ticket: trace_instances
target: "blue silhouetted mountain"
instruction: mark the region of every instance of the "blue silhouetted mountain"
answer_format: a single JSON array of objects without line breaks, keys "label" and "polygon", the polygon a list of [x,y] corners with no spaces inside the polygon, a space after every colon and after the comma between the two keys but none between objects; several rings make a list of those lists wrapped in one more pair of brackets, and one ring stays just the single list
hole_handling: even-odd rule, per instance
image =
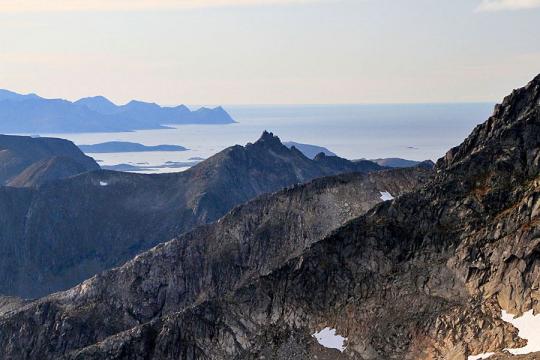
[{"label": "blue silhouetted mountain", "polygon": [[116,112],[119,107],[108,99],[102,96],[96,96],[94,97],[89,97],[83,98],[75,102],[74,104],[83,105],[92,110],[102,114],[111,114]]},{"label": "blue silhouetted mountain", "polygon": [[163,128],[168,124],[226,124],[235,122],[221,106],[214,109],[204,108],[194,111],[189,110],[186,106],[162,107],[158,104],[135,101],[119,106],[102,96],[84,98],[75,102],[59,99],[45,99],[34,94],[22,95],[5,90],[0,90],[0,132],[7,133],[51,133],[128,131],[144,129],[156,129]]},{"label": "blue silhouetted mountain", "polygon": [[142,152],[165,151],[184,151],[188,150],[185,147],[177,145],[168,145],[146,146],[142,144],[130,142],[113,141],[111,142],[106,142],[97,144],[89,145],[79,145],[79,147],[83,152],[88,153],[109,153],[132,152]]}]

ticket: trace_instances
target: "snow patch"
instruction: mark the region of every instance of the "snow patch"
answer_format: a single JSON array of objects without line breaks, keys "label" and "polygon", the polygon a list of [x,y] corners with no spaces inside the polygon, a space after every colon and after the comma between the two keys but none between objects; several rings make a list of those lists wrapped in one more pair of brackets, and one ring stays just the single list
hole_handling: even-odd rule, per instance
[{"label": "snow patch", "polygon": [[487,359],[493,355],[495,355],[495,353],[485,353],[481,354],[472,356],[468,356],[468,360],[478,360]]},{"label": "snow patch", "polygon": [[395,199],[394,198],[389,192],[385,191],[386,192],[380,192],[381,196],[380,197],[383,201],[387,201]]},{"label": "snow patch", "polygon": [[103,186],[108,186],[109,185],[108,182],[102,181],[101,182],[100,180],[99,185],[105,187]]},{"label": "snow patch", "polygon": [[540,351],[540,315],[534,316],[533,314],[533,310],[524,313],[521,317],[517,318],[503,310],[502,315],[503,320],[512,324],[519,330],[519,336],[528,341],[527,345],[524,347],[516,349],[506,349],[511,353],[515,355],[522,355]]},{"label": "snow patch", "polygon": [[[533,314],[533,310],[524,313],[521,317],[517,318],[503,310],[501,317],[503,321],[510,323],[516,327],[519,331],[519,336],[528,341],[527,345],[525,347],[514,349],[504,349],[515,355],[523,355],[540,351],[540,315],[534,316]],[[479,355],[469,356],[467,360],[474,360],[487,359],[495,353],[485,353]]]},{"label": "snow patch", "polygon": [[347,348],[344,343],[347,339],[341,336],[336,334],[336,330],[326,327],[320,331],[313,334],[312,336],[315,337],[319,344],[327,348],[331,348],[336,349],[342,352]]}]

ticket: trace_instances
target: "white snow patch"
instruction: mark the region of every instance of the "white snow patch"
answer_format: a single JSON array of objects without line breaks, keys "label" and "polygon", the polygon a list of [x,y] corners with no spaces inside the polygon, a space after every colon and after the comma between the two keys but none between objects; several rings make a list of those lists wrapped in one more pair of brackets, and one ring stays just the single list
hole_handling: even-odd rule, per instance
[{"label": "white snow patch", "polygon": [[336,330],[326,327],[320,331],[313,334],[312,336],[315,337],[319,344],[327,348],[331,348],[336,349],[342,352],[347,348],[344,343],[347,339],[341,336],[336,334]]},{"label": "white snow patch", "polygon": [[503,310],[502,315],[503,320],[512,324],[519,330],[519,336],[528,341],[528,344],[524,347],[516,349],[506,349],[511,353],[515,355],[522,355],[540,351],[540,315],[533,316],[533,309],[525,313],[521,317],[517,318]]},{"label": "white snow patch", "polygon": [[102,181],[100,181],[99,184],[101,186],[108,186],[109,185],[108,182]]},{"label": "white snow patch", "polygon": [[381,196],[379,197],[384,201],[393,200],[394,198],[389,192],[385,191],[386,192],[380,192]]},{"label": "white snow patch", "polygon": [[478,360],[487,359],[493,355],[495,355],[495,353],[485,353],[481,354],[472,356],[468,356],[468,360]]},{"label": "white snow patch", "polygon": [[[528,311],[518,318],[514,318],[514,316],[508,313],[503,309],[501,317],[503,321],[510,323],[516,327],[519,331],[519,336],[528,341],[527,345],[525,347],[514,349],[504,349],[515,355],[523,355],[540,351],[540,315],[533,316],[533,310]],[[480,355],[468,356],[468,360],[474,360],[487,359],[496,353],[485,353]]]}]

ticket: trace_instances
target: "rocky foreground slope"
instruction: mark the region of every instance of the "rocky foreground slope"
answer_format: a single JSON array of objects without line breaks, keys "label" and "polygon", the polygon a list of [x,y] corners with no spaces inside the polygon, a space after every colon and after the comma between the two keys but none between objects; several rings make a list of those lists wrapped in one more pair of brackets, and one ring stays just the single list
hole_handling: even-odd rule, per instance
[{"label": "rocky foreground slope", "polygon": [[388,192],[396,196],[412,190],[428,180],[433,172],[420,168],[411,168],[364,174],[350,174],[320,179],[270,195],[264,195],[253,201],[238,207],[214,224],[202,227],[175,240],[161,245],[137,257],[120,268],[103,273],[66,292],[51,295],[12,312],[0,321],[0,349],[4,349],[4,358],[53,359],[93,344],[101,340],[158,318],[165,317],[211,299],[225,295],[263,275],[270,273],[345,222],[363,213],[381,201],[381,192]]},{"label": "rocky foreground slope", "polygon": [[[324,235],[327,231],[307,232],[328,217],[315,211],[270,211],[276,205],[238,208],[218,223],[153,249],[118,269],[100,275],[64,293],[56,294],[5,314],[0,319],[0,346],[6,358],[131,359],[341,359],[465,359],[469,355],[525,345],[514,327],[501,319],[501,309],[516,314],[540,307],[540,243],[539,239],[540,189],[540,75],[529,84],[509,95],[484,124],[478,126],[462,145],[454,149],[438,162],[436,176],[423,188],[377,206],[318,241],[308,234]],[[322,348],[311,335],[325,327],[331,327],[348,339],[344,353]],[[286,210],[298,188],[275,198]],[[346,204],[340,201],[335,209],[342,209]]]},{"label": "rocky foreground slope", "polygon": [[516,329],[501,320],[501,309],[518,314],[530,309],[538,311],[540,258],[538,235],[540,148],[540,75],[528,85],[506,98],[488,121],[477,127],[461,146],[451,150],[438,164],[436,178],[423,189],[379,206],[341,228],[277,270],[241,288],[221,299],[216,298],[180,312],[159,318],[72,354],[73,359],[128,358],[139,350],[156,358],[177,358],[187,353],[187,358],[292,358],[314,359],[321,349],[310,335],[325,327],[332,327],[349,340],[343,356],[361,359],[465,359],[467,355],[523,346],[525,342],[518,338]]},{"label": "rocky foreground slope", "polygon": [[[342,192],[326,179],[258,199],[236,209],[214,225],[205,226],[143,254],[119,268],[97,276],[72,289],[17,307],[0,316],[0,348],[5,359],[340,359],[465,359],[470,355],[526,345],[512,325],[501,320],[501,309],[517,315],[531,309],[540,311],[540,217],[540,75],[529,84],[509,95],[484,124],[478,126],[460,146],[451,150],[437,164],[435,177],[422,188],[379,205],[363,215],[359,205],[364,195],[356,193],[371,175],[363,175],[364,181],[345,180]],[[343,353],[321,347],[311,335],[329,326],[348,339]],[[351,218],[346,224],[332,232],[333,225]],[[502,352],[497,359],[511,358]],[[524,357],[534,359],[535,353]]]},{"label": "rocky foreground slope", "polygon": [[[0,187],[0,294],[20,296],[27,298],[43,296],[56,291],[67,289],[99,272],[121,264],[143,251],[203,224],[214,222],[235,206],[264,193],[271,192],[319,177],[348,172],[365,172],[384,169],[373,162],[354,163],[344,159],[327,157],[318,161],[309,159],[298,150],[285,147],[276,136],[266,132],[256,143],[228,148],[185,172],[174,174],[146,175],[104,171],[94,171],[66,179],[49,182],[37,187],[22,189],[7,187]],[[11,181],[32,182],[73,165],[64,159],[54,158],[30,166]],[[44,139],[21,138],[39,142]],[[19,145],[19,149],[27,149],[24,143]]]}]

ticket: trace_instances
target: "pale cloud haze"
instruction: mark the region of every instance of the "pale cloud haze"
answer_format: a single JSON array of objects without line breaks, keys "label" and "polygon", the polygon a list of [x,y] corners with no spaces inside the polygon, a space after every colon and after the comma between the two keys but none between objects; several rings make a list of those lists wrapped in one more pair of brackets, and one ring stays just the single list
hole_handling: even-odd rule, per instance
[{"label": "pale cloud haze", "polygon": [[308,3],[326,0],[49,0],[45,1],[41,0],[4,0],[0,2],[0,12],[22,13],[23,12],[49,12],[92,11],[133,11],[156,10],[164,9],[167,10],[184,9],[206,7],[245,6],[270,5],[275,5],[297,3]]},{"label": "pale cloud haze", "polygon": [[482,0],[477,10],[480,11],[494,11],[513,10],[517,10],[530,9],[540,7],[540,0]]},{"label": "pale cloud haze", "polygon": [[[319,1],[301,0],[108,0],[54,0],[46,2],[34,0],[0,1],[0,87],[22,92],[36,92],[46,97],[76,98],[99,94],[121,103],[134,98],[166,104],[200,104],[371,103],[497,101],[511,89],[522,85],[540,71],[540,9],[533,7],[535,1],[506,0],[485,2],[473,0],[437,1],[429,0],[323,0]],[[515,9],[520,6],[528,8],[521,11],[486,11]]]}]

